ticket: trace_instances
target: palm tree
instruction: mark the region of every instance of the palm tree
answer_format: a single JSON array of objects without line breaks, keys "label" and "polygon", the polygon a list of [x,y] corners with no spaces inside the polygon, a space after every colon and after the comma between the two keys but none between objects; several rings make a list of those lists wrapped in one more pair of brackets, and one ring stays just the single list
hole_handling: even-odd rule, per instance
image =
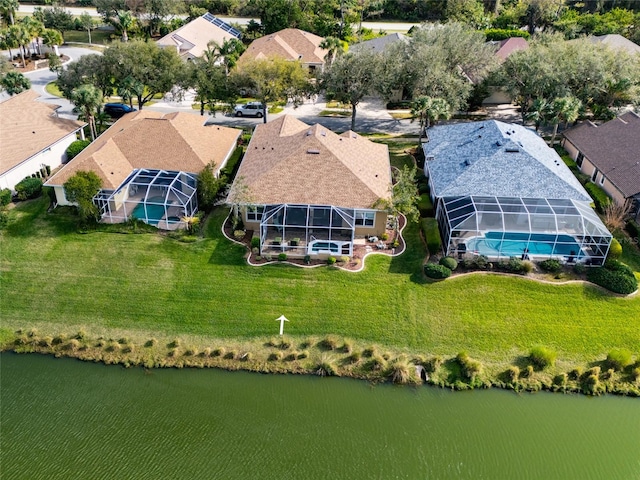
[{"label": "palm tree", "polygon": [[547,124],[549,120],[550,115],[552,114],[551,110],[552,106],[546,99],[542,98],[538,98],[534,100],[529,110],[525,115],[525,120],[534,122],[536,132],[538,132],[541,125]]},{"label": "palm tree", "polygon": [[132,102],[133,98],[143,94],[144,86],[143,84],[137,81],[130,76],[126,76],[122,81],[118,83],[117,88],[117,95],[121,97],[124,102],[128,102],[131,107],[133,107]]},{"label": "palm tree", "polygon": [[128,30],[131,29],[134,23],[134,19],[130,11],[124,11],[126,12],[119,13],[118,16],[119,25],[122,30],[122,42],[128,42]]},{"label": "palm tree", "polygon": [[225,75],[229,77],[229,72],[236,64],[241,54],[244,52],[245,48],[241,41],[234,38],[224,40],[222,44],[220,44],[213,40],[208,43],[207,48],[204,55],[207,62],[217,63],[220,62],[225,66]]},{"label": "palm tree", "polygon": [[14,14],[19,8],[19,4],[18,0],[0,0],[0,13],[9,17],[10,23],[12,26],[15,23],[14,18]]},{"label": "palm tree", "polygon": [[8,30],[9,34],[13,40],[20,50],[21,59],[22,59],[23,68],[26,68],[26,64],[24,51],[23,47],[30,42],[31,38],[28,32],[23,25],[14,25],[9,26]]},{"label": "palm tree", "polygon": [[72,91],[70,100],[75,106],[78,111],[82,113],[84,119],[88,122],[92,139],[95,140],[96,136],[95,115],[102,103],[103,96],[100,90],[94,86],[89,84],[84,84]]},{"label": "palm tree", "polygon": [[40,53],[38,38],[42,33],[44,29],[44,24],[34,18],[29,16],[22,19],[21,23],[30,36],[30,42],[34,39],[36,40],[38,53]]},{"label": "palm tree", "polygon": [[332,65],[334,59],[345,52],[346,42],[345,42],[338,38],[329,36],[324,39],[319,45],[320,48],[327,50],[327,54],[325,55],[325,59],[326,63],[330,66]]},{"label": "palm tree", "polygon": [[420,96],[412,103],[411,114],[413,119],[418,118],[420,122],[419,144],[421,141],[423,132],[430,127],[431,122],[436,122],[440,119],[447,119],[451,117],[451,108],[448,102],[441,98],[435,98],[427,96]]},{"label": "palm tree", "polygon": [[8,28],[0,30],[0,49],[4,50],[5,49],[9,51],[9,60],[11,61],[13,60],[12,49],[18,47],[17,43],[11,34]]},{"label": "palm tree", "polygon": [[63,43],[63,39],[62,35],[58,30],[52,29],[45,29],[42,34],[43,43],[53,49],[57,46],[61,45]]},{"label": "palm tree", "polygon": [[4,90],[10,95],[17,94],[29,89],[31,86],[30,80],[22,74],[16,71],[10,71],[1,77],[0,82],[0,90]]},{"label": "palm tree", "polygon": [[579,116],[582,107],[582,103],[578,98],[571,96],[567,96],[565,97],[561,97],[554,99],[551,108],[553,114],[552,121],[554,125],[553,135],[550,142],[550,146],[553,147],[557,133],[559,123],[565,123],[565,129],[568,123],[576,121]]}]

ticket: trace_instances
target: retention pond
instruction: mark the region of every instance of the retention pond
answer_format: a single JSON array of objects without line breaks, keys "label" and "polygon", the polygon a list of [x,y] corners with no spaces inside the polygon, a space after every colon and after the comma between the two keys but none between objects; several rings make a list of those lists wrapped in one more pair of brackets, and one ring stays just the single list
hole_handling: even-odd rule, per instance
[{"label": "retention pond", "polygon": [[256,374],[213,370],[175,369],[146,371],[43,356],[0,354],[0,446],[2,479],[123,479],[197,478],[252,479],[448,479],[639,479],[640,471],[640,399],[609,396],[597,398],[545,393],[520,395],[500,390],[454,392],[428,387],[395,387],[345,379]]}]

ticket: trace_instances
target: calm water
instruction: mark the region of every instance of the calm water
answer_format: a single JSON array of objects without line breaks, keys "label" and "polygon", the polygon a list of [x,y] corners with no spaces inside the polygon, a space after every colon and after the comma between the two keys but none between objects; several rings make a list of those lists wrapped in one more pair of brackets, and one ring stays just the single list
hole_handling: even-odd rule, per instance
[{"label": "calm water", "polygon": [[386,385],[373,387],[360,381],[289,376],[277,376],[210,370],[162,370],[149,372],[35,355],[1,354],[0,358],[2,479],[210,479],[405,479],[449,478],[464,479],[640,479],[640,400],[615,397],[593,398],[544,393],[519,395],[503,391],[451,392],[427,387],[405,388]]}]

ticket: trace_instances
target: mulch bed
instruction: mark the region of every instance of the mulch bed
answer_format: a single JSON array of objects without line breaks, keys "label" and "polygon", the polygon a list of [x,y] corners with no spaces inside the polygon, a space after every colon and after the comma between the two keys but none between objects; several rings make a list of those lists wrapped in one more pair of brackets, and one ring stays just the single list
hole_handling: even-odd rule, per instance
[{"label": "mulch bed", "polygon": [[[30,57],[25,59],[26,63],[26,67],[24,69],[22,66],[22,62],[21,57],[18,56],[18,58],[11,61],[12,64],[19,65],[14,67],[14,69],[19,72],[22,73],[28,72],[36,70],[35,66],[35,62],[38,61],[47,60],[43,57],[34,59]],[[60,62],[64,63],[70,60],[70,57],[63,55],[60,58]],[[44,66],[40,66],[39,69],[48,68],[48,63]]]},{"label": "mulch bed", "polygon": [[[353,250],[353,256],[349,258],[349,262],[341,262],[341,255],[334,255],[337,261],[335,265],[341,268],[349,270],[358,270],[361,268],[362,260],[367,253],[379,253],[388,255],[392,255],[396,252],[403,251],[405,247],[405,243],[402,235],[397,234],[398,246],[395,248],[392,246],[396,237],[396,233],[394,229],[386,229],[388,240],[384,243],[387,248],[381,249],[377,248],[376,243],[358,244],[354,245]],[[267,255],[261,256],[251,252],[251,240],[254,234],[253,230],[246,230],[242,238],[235,237],[231,223],[228,218],[224,225],[224,233],[230,238],[232,238],[246,246],[249,252],[248,259],[252,265],[261,265],[279,260],[277,255]],[[297,265],[304,266],[312,266],[327,265],[327,261],[323,260],[311,259],[307,264],[303,258],[287,257],[286,262]],[[406,219],[403,215],[398,218],[398,231],[402,231],[406,223]]]}]

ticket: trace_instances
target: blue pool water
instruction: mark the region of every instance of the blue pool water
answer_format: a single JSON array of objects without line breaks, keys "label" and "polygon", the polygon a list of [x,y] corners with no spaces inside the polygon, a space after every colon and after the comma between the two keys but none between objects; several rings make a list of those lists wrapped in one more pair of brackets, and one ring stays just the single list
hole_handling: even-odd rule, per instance
[{"label": "blue pool water", "polygon": [[[153,225],[157,225],[159,221],[163,218],[165,214],[165,210],[163,205],[157,205],[152,202],[156,202],[160,203],[165,201],[163,197],[154,197],[147,200],[146,208],[147,212],[148,223]],[[139,203],[134,209],[132,213],[132,216],[139,219],[145,220],[145,207],[143,203]]]},{"label": "blue pool water", "polygon": [[527,254],[545,256],[574,256],[578,258],[585,257],[579,245],[574,238],[568,235],[532,234],[509,232],[496,232],[487,232],[484,237],[477,237],[467,241],[467,251],[489,256],[521,256],[527,248]]}]

